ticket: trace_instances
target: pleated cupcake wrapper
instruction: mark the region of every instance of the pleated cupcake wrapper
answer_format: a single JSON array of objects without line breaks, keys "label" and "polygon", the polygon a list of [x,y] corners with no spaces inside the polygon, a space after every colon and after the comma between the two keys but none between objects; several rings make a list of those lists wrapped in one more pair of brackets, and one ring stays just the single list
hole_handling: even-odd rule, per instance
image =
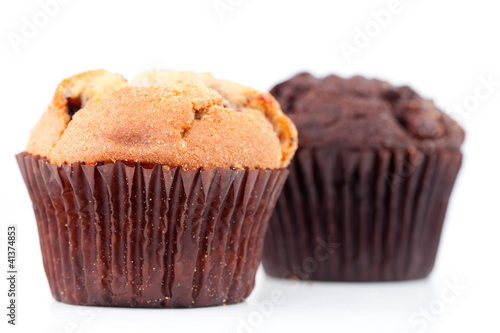
[{"label": "pleated cupcake wrapper", "polygon": [[288,173],[288,170],[233,170],[218,168],[207,171],[199,170],[185,171],[181,169],[163,170],[160,165],[149,168],[139,164],[127,165],[121,162],[92,166],[79,163],[60,167],[26,153],[20,153],[17,159],[32,200],[38,227],[45,271],[54,298],[65,303],[85,305],[159,307],[193,307],[229,304],[243,301],[253,289],[256,270],[260,262],[263,242],[269,219]]},{"label": "pleated cupcake wrapper", "polygon": [[440,151],[432,153],[382,150],[364,150],[325,148],[309,149],[300,148],[292,162],[289,176],[271,219],[263,250],[263,264],[267,274],[277,277],[332,281],[384,281],[416,279],[426,277],[433,268],[449,198],[462,161],[462,153],[455,151]]}]

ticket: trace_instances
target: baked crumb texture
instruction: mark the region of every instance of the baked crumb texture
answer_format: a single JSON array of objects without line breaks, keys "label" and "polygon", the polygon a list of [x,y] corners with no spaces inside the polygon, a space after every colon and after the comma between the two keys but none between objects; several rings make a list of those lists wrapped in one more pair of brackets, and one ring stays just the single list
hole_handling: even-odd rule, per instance
[{"label": "baked crumb texture", "polygon": [[359,76],[346,79],[333,75],[318,79],[307,73],[301,73],[274,87],[271,92],[281,105],[282,109],[292,120],[300,131],[299,139],[301,147],[327,147],[332,146],[354,148],[386,148],[390,149],[399,148],[411,150],[418,149],[428,151],[439,149],[459,150],[464,140],[464,131],[455,121],[435,106],[432,101],[423,98],[408,86],[398,87],[377,79],[369,79]]},{"label": "baked crumb texture", "polygon": [[197,74],[191,72],[161,71],[149,71],[140,75],[129,84],[121,75],[110,73],[104,70],[84,72],[64,80],[58,87],[51,103],[32,132],[26,151],[47,158],[49,162],[58,165],[80,162],[87,164],[122,161],[161,164],[165,170],[180,166],[185,170],[200,168],[207,170],[217,167],[240,169],[251,169],[262,168],[275,169],[287,167],[297,148],[297,131],[291,120],[284,115],[275,99],[269,94],[231,82],[215,79],[209,73]]}]

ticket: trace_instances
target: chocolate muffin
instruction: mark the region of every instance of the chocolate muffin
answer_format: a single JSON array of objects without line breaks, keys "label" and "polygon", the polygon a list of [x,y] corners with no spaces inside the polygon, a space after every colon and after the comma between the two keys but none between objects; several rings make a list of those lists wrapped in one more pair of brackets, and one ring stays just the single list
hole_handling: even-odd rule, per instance
[{"label": "chocolate muffin", "polygon": [[162,72],[178,78],[177,83],[140,86],[129,85],[122,76],[101,70],[83,73],[65,80],[59,85],[51,103],[32,132],[26,151],[16,156],[32,200],[38,227],[45,270],[54,299],[65,303],[87,305],[146,307],[193,307],[229,304],[243,301],[252,291],[269,218],[288,173],[286,169],[296,149],[297,133],[293,124],[282,112],[272,95],[227,81],[217,80],[207,74],[199,75],[213,84],[191,80],[199,76],[193,73]]},{"label": "chocolate muffin", "polygon": [[264,245],[263,264],[267,274],[275,277],[333,281],[383,281],[425,278],[433,268],[449,198],[462,161],[461,145],[464,139],[464,132],[457,123],[437,108],[432,101],[425,100],[409,87],[396,87],[379,80],[371,80],[358,76],[346,79],[333,75],[320,79],[304,72],[274,87],[270,92],[277,98],[286,114],[293,120],[299,131],[299,147],[290,167],[290,174],[272,217]]}]

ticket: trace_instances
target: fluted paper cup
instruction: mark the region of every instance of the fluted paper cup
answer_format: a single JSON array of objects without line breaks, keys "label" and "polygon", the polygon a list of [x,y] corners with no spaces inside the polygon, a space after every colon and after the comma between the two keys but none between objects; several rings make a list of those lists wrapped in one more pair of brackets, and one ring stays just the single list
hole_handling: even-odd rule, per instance
[{"label": "fluted paper cup", "polygon": [[263,242],[269,219],[287,175],[288,170],[239,170],[221,169],[184,171],[180,168],[165,170],[159,165],[126,164],[122,162],[92,165],[76,163],[59,167],[44,159],[22,152],[17,158],[34,207],[46,275],[55,300],[71,304],[138,307],[196,307],[229,304],[243,301],[253,289],[256,270],[260,262]]},{"label": "fluted paper cup", "polygon": [[332,281],[387,281],[416,279],[426,277],[433,268],[449,198],[461,165],[462,155],[459,151],[445,151],[425,152],[417,150],[352,149],[327,147],[323,148],[300,148],[291,164],[290,174],[271,218],[263,253],[263,263],[266,273],[274,277]]}]

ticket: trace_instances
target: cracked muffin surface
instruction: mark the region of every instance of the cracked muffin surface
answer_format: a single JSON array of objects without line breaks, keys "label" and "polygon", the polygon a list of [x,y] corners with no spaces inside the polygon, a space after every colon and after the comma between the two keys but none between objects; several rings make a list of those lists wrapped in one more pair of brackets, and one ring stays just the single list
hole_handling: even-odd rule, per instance
[{"label": "cracked muffin surface", "polygon": [[200,168],[207,169],[218,167],[238,169],[249,168],[264,168],[275,169],[287,166],[297,147],[297,133],[294,125],[282,112],[278,104],[271,95],[227,81],[214,79],[210,74],[191,74],[189,78],[179,72],[168,71],[172,74],[179,73],[176,81],[139,85],[129,85],[121,76],[103,71],[93,71],[80,74],[65,80],[60,84],[52,102],[33,131],[27,149],[29,153],[46,157],[50,162],[58,165],[79,162],[90,164],[101,162],[127,161],[162,165],[166,169],[182,166],[184,170]]},{"label": "cracked muffin surface", "polygon": [[132,85],[137,86],[160,86],[171,85],[176,83],[187,82],[205,86],[217,92],[222,98],[224,106],[230,109],[246,112],[250,111],[251,113],[257,110],[264,114],[271,124],[280,141],[282,152],[282,158],[283,166],[287,166],[294,154],[297,148],[297,131],[294,125],[288,117],[284,116],[280,106],[271,94],[259,91],[250,87],[229,81],[214,78],[210,73],[196,73],[189,71],[157,70],[149,70],[137,76],[132,81]]},{"label": "cracked muffin surface", "polygon": [[293,120],[300,132],[299,138],[301,146],[328,146],[335,145],[354,148],[365,147],[406,148],[416,148],[430,150],[441,148],[459,150],[464,138],[464,131],[453,119],[436,107],[432,101],[424,99],[408,86],[397,87],[383,81],[356,76],[347,79],[332,75],[317,79],[308,73],[301,73],[275,86],[270,92],[281,105],[285,113]]},{"label": "cracked muffin surface", "polygon": [[121,75],[110,73],[104,70],[96,70],[94,71],[88,71],[63,80],[58,86],[51,102],[49,106],[31,132],[27,147],[27,151],[36,155],[47,156],[65,130],[73,115],[81,108],[92,102],[97,102],[108,95],[117,90],[128,85],[127,81]]}]

